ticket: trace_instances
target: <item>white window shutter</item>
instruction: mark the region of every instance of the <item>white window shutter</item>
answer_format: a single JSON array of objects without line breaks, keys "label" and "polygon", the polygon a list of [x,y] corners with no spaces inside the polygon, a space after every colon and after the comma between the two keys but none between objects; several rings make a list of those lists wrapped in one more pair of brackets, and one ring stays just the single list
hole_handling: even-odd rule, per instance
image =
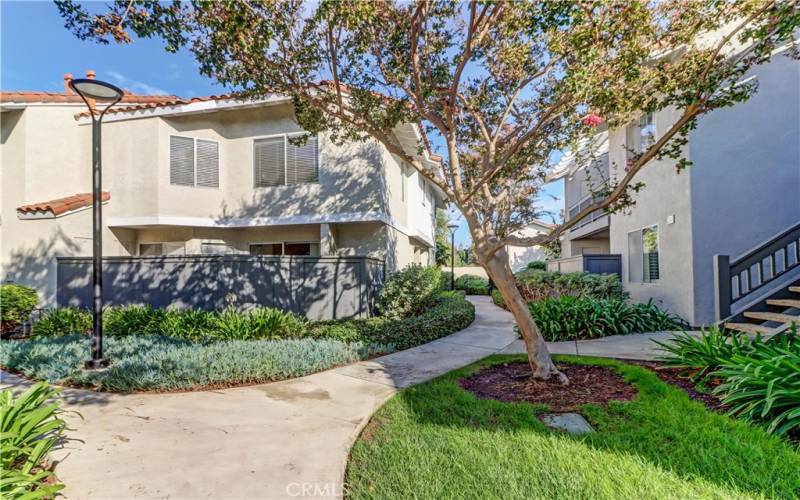
[{"label": "white window shutter", "polygon": [[219,187],[219,146],[217,142],[197,139],[197,143],[196,162],[197,176],[196,180],[197,186],[210,187]]},{"label": "white window shutter", "polygon": [[287,184],[294,184],[318,182],[318,142],[316,136],[312,136],[307,139],[306,143],[300,146],[295,146],[287,141],[287,149],[286,158],[287,166],[286,170],[287,174]]},{"label": "white window shutter", "polygon": [[194,139],[184,137],[170,136],[170,183],[174,185],[194,186]]},{"label": "white window shutter", "polygon": [[254,169],[255,187],[261,187],[276,186],[285,184],[285,151],[284,136],[258,140],[254,143]]}]

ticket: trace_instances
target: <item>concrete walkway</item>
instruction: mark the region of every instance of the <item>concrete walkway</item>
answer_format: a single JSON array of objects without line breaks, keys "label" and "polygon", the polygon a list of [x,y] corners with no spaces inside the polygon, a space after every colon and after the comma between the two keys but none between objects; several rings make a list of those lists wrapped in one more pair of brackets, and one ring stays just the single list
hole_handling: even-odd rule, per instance
[{"label": "concrete walkway", "polygon": [[[84,419],[69,414],[70,441],[52,457],[58,462],[57,474],[66,485],[65,497],[86,499],[143,498],[196,499],[203,498],[271,499],[275,498],[340,497],[349,449],[376,408],[402,388],[425,381],[498,352],[525,352],[513,331],[513,319],[509,313],[493,305],[488,297],[469,297],[476,307],[476,320],[471,326],[448,337],[405,351],[292,380],[224,390],[168,394],[117,395],[70,389],[64,391],[68,409],[80,412]],[[580,354],[639,357],[648,351],[646,336],[632,336],[580,343]],[[28,382],[3,373],[3,385],[23,387]],[[555,343],[552,352],[574,353],[575,343]]]}]

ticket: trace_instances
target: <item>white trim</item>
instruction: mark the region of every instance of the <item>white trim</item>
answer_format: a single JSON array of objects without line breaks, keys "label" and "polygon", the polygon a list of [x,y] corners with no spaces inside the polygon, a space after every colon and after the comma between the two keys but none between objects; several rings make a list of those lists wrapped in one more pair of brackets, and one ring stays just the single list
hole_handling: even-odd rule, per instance
[{"label": "white trim", "polygon": [[[277,105],[291,102],[291,98],[272,93],[268,98],[257,100],[225,99],[212,99],[183,104],[179,104],[167,106],[157,105],[153,107],[148,107],[106,114],[104,118],[104,123],[154,117],[163,117],[212,112],[222,110],[237,109],[267,105]],[[77,116],[76,120],[80,126],[91,124],[91,119],[87,116]],[[136,105],[136,103],[124,103],[128,105]]]},{"label": "white trim", "polygon": [[276,226],[333,223],[358,222],[381,222],[408,236],[417,238],[431,246],[435,246],[431,235],[426,235],[401,224],[383,212],[352,212],[354,213],[318,214],[272,217],[234,218],[225,219],[173,216],[112,217],[107,218],[107,227],[169,226],[187,226],[194,227],[227,228],[265,227]]}]

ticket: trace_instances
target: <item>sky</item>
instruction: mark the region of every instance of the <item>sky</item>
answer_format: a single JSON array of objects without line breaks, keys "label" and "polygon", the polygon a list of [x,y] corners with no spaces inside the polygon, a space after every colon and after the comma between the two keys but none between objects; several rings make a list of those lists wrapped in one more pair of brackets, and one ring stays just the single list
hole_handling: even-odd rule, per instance
[{"label": "sky", "polygon": [[[151,39],[136,39],[130,44],[113,44],[104,45],[77,39],[66,29],[56,7],[49,1],[14,1],[0,0],[0,90],[30,90],[64,92],[63,74],[70,73],[76,78],[83,77],[88,69],[95,70],[98,79],[108,81],[134,93],[147,94],[173,94],[186,97],[224,93],[227,89],[199,73],[196,62],[187,50],[174,54],[165,51],[163,41]],[[537,205],[544,210],[551,211],[552,215],[541,217],[549,222],[558,217],[563,205],[563,180],[546,186]],[[457,246],[469,245],[468,231],[463,223],[456,233]],[[457,213],[451,211],[451,220],[459,220]]]}]

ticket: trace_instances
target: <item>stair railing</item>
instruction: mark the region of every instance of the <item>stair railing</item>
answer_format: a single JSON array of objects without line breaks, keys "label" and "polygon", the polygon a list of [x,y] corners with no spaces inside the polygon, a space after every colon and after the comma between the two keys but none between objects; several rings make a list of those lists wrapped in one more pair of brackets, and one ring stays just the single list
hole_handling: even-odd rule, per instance
[{"label": "stair railing", "polygon": [[800,222],[789,228],[733,260],[727,255],[714,255],[715,291],[716,320],[720,321],[730,316],[732,303],[742,300],[794,268],[800,266]]}]

